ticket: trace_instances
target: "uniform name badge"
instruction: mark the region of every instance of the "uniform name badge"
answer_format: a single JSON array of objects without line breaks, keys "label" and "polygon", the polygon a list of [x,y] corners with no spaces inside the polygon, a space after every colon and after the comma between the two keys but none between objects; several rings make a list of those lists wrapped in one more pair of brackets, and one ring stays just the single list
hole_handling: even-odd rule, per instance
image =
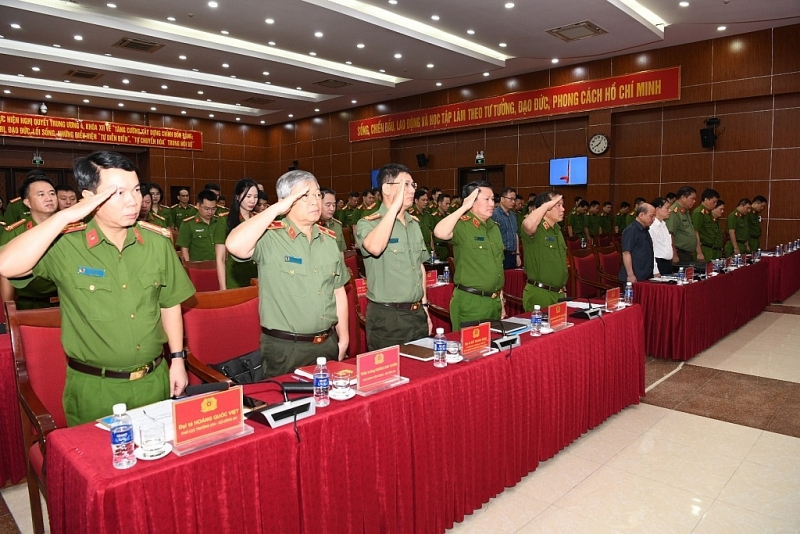
[{"label": "uniform name badge", "polygon": [[302,264],[303,262],[302,258],[286,255],[284,259],[285,262],[290,263],[298,264]]},{"label": "uniform name badge", "polygon": [[399,238],[390,238],[389,241],[389,243],[397,243],[399,242]]},{"label": "uniform name badge", "polygon": [[102,278],[105,276],[105,269],[100,269],[82,266],[78,267],[78,268],[78,274],[95,277]]}]

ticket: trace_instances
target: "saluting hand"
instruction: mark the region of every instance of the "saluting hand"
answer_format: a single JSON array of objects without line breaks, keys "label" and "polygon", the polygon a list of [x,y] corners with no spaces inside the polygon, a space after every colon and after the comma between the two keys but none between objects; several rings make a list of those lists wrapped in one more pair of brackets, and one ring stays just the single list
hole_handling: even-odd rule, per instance
[{"label": "saluting hand", "polygon": [[91,214],[113,195],[117,193],[118,187],[113,185],[95,193],[88,192],[87,196],[85,196],[78,202],[72,206],[62,211],[68,214],[70,223],[82,221],[86,217]]},{"label": "saluting hand", "polygon": [[400,180],[399,185],[399,190],[388,209],[394,209],[398,213],[403,209],[403,205],[405,196],[405,192],[406,184],[404,180]]},{"label": "saluting hand", "polygon": [[310,185],[300,185],[297,191],[280,200],[271,206],[276,208],[281,215],[289,212],[296,201],[308,193],[310,189]]},{"label": "saluting hand", "polygon": [[464,199],[462,203],[462,208],[466,209],[463,211],[469,211],[474,204],[480,192],[480,187],[476,187],[473,192]]},{"label": "saluting hand", "polygon": [[556,204],[562,200],[563,196],[558,194],[554,196],[549,200],[549,201],[544,204],[548,211],[553,208]]}]

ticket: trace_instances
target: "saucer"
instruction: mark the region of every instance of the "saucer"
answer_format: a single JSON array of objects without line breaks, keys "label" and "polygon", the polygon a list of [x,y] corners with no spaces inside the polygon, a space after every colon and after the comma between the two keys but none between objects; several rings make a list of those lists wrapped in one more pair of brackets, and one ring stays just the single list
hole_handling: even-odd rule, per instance
[{"label": "saucer", "polygon": [[329,393],[329,397],[334,400],[341,401],[352,399],[356,395],[355,390],[351,387],[348,394],[340,395],[336,390],[332,389]]},{"label": "saucer", "polygon": [[457,356],[453,357],[446,357],[446,363],[449,364],[456,364],[464,360],[463,355],[459,354]]},{"label": "saucer", "polygon": [[172,444],[168,442],[164,444],[164,448],[161,453],[155,456],[144,456],[142,447],[137,447],[134,452],[135,457],[140,460],[148,461],[161,459],[168,455],[172,450]]},{"label": "saucer", "polygon": [[541,334],[549,334],[553,333],[554,330],[551,328],[547,328],[543,327],[542,329],[541,327]]}]

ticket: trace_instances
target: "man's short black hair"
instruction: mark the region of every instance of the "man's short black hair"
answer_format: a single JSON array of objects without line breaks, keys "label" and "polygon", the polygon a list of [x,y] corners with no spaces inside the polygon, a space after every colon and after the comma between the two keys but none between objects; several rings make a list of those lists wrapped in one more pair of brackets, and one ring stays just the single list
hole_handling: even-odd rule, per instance
[{"label": "man's short black hair", "polygon": [[627,201],[623,201],[622,203],[621,201],[620,207],[621,209],[625,208],[629,208],[632,206]]},{"label": "man's short black hair", "polygon": [[723,206],[725,205],[725,201],[722,199],[717,199],[717,201],[715,205],[715,209],[717,207]]},{"label": "man's short black hair", "polygon": [[352,191],[349,193],[349,197],[356,198],[360,197],[362,195],[357,191]]},{"label": "man's short black hair", "polygon": [[335,191],[329,188],[321,188],[320,191],[320,193],[324,196],[328,194],[330,194],[334,196],[334,198],[336,194]]},{"label": "man's short black hair", "polygon": [[753,202],[758,202],[767,203],[767,199],[763,196],[762,195],[758,195],[753,198]]},{"label": "man's short black hair", "polygon": [[575,196],[574,201],[574,202],[577,206],[583,198],[580,196]]},{"label": "man's short black hair", "polygon": [[651,203],[652,206],[656,209],[658,209],[662,207],[668,203],[668,202],[665,198],[661,197],[656,197]]},{"label": "man's short black hair", "polygon": [[589,202],[585,200],[581,200],[578,205],[578,207],[582,208],[584,207],[588,208],[589,206]]},{"label": "man's short black hair", "polygon": [[377,189],[380,190],[385,183],[392,182],[401,173],[406,173],[411,174],[410,169],[405,165],[394,163],[390,163],[380,167],[377,178]]},{"label": "man's short black hair", "polygon": [[637,197],[634,202],[634,205],[638,205],[637,206],[642,203],[646,202],[646,199],[642,197]]},{"label": "man's short black hair", "polygon": [[488,189],[492,190],[492,184],[487,181],[474,181],[465,185],[462,189],[462,198],[466,198],[476,189],[482,187],[488,188]]},{"label": "man's short black hair", "polygon": [[596,200],[592,200],[589,205],[590,207],[599,206],[600,206],[600,202]]},{"label": "man's short black hair", "polygon": [[264,200],[268,202],[268,194],[263,191],[259,190],[258,193],[258,200]]},{"label": "man's short black hair", "polygon": [[216,193],[211,189],[206,188],[198,193],[198,203],[202,203],[202,202],[207,200],[216,202],[218,197]]},{"label": "man's short black hair", "polygon": [[424,196],[428,194],[427,190],[423,189],[418,189],[420,190],[415,191],[414,198],[415,201],[419,200],[422,196]]},{"label": "man's short black hair", "polygon": [[603,206],[612,206],[613,208],[613,204],[609,201],[607,201],[603,203]]},{"label": "man's short black hair", "polygon": [[508,187],[504,187],[500,192],[500,197],[504,197],[508,195],[508,193],[512,193],[514,194],[514,198],[516,198],[516,191],[514,188]]},{"label": "man's short black hair", "polygon": [[696,194],[696,189],[690,186],[684,186],[677,190],[677,197],[680,198],[685,198],[691,196],[692,194]]},{"label": "man's short black hair", "polygon": [[210,190],[218,192],[221,192],[221,188],[219,184],[215,183],[211,182],[213,183],[207,183],[204,187],[205,190]]},{"label": "man's short black hair", "polygon": [[24,199],[27,198],[30,192],[30,186],[34,183],[40,182],[44,182],[48,184],[53,188],[53,183],[48,177],[43,174],[37,175],[26,178],[20,188],[21,193],[20,197]]},{"label": "man's short black hair", "polygon": [[546,191],[537,195],[534,203],[535,209],[540,207],[551,200],[551,199],[558,194],[554,191]]},{"label": "man's short black hair", "polygon": [[77,192],[75,188],[70,184],[60,184],[55,186],[55,189],[56,193],[64,191],[67,192],[72,192],[76,194],[77,197]]},{"label": "man's short black hair", "polygon": [[445,199],[451,199],[451,195],[447,194],[449,193],[442,192],[439,196],[437,202],[441,202]]},{"label": "man's short black hair", "polygon": [[126,157],[118,153],[107,151],[97,151],[87,156],[79,158],[75,161],[73,168],[75,180],[81,194],[85,189],[95,193],[100,179],[100,169],[119,169],[130,172],[139,173],[133,162]]},{"label": "man's short black hair", "polygon": [[750,199],[746,198],[742,198],[738,203],[738,206],[742,206],[751,204],[751,203]]},{"label": "man's short black hair", "polygon": [[705,200],[717,198],[721,197],[720,196],[719,192],[713,189],[709,188],[705,189],[704,189],[701,195],[701,202]]},{"label": "man's short black hair", "polygon": [[665,199],[671,203],[675,201],[678,197],[676,193],[674,192],[668,192],[665,197]]}]

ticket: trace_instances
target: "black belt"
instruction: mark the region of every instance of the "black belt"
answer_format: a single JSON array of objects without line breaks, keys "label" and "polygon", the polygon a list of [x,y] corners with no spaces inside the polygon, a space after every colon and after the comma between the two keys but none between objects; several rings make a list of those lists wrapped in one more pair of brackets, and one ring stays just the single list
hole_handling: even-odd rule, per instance
[{"label": "black belt", "polygon": [[89,365],[68,357],[68,366],[77,371],[85,374],[110,378],[130,380],[137,380],[149,374],[156,369],[163,359],[163,356],[160,356],[151,362],[133,371],[128,372],[108,370],[107,368],[102,368]]},{"label": "black belt", "polygon": [[564,287],[558,288],[539,282],[529,279],[528,278],[527,283],[536,287],[544,289],[551,292],[558,293],[563,293],[566,291]]},{"label": "black belt", "polygon": [[17,299],[20,300],[24,300],[30,302],[40,302],[52,304],[56,304],[59,303],[59,299],[57,296],[53,297],[40,297],[22,296],[18,296]]},{"label": "black belt", "polygon": [[390,308],[401,310],[410,311],[415,311],[419,310],[422,306],[422,302],[418,301],[409,303],[381,303],[369,300],[370,303],[383,306]]},{"label": "black belt", "polygon": [[315,344],[323,343],[331,334],[334,327],[328,329],[314,334],[297,334],[279,330],[269,329],[262,327],[262,332],[269,336],[290,341],[309,342]]},{"label": "black belt", "polygon": [[742,244],[746,244],[747,242],[746,240],[740,241],[741,240],[736,240],[737,243]]},{"label": "black belt", "polygon": [[709,248],[713,250],[720,251],[722,250],[722,247],[715,247],[711,245],[704,243],[701,242],[701,246],[704,247]]},{"label": "black belt", "polygon": [[455,288],[465,292],[477,295],[484,297],[494,298],[498,298],[501,293],[500,289],[492,292],[488,292],[484,291],[478,289],[457,284]]}]

